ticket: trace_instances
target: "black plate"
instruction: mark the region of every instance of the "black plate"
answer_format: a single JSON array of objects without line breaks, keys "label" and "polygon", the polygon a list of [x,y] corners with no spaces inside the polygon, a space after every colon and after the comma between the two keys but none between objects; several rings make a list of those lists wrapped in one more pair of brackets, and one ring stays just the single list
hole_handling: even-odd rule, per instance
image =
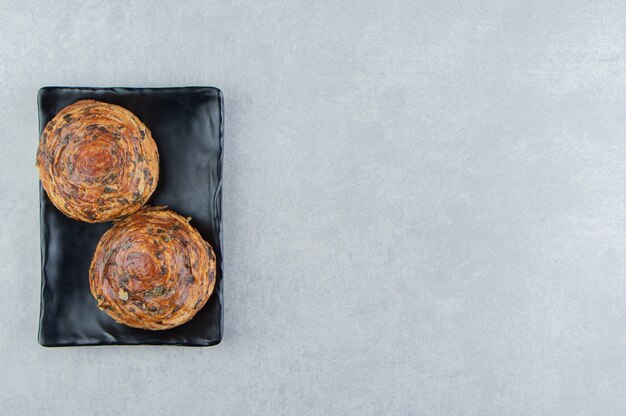
[{"label": "black plate", "polygon": [[68,346],[124,344],[163,344],[197,346],[215,345],[221,341],[223,328],[222,261],[221,226],[221,192],[223,137],[223,96],[219,89],[207,87],[169,88],[89,88],[48,87],[40,89],[38,97],[40,133],[49,120],[64,107],[81,99],[90,98],[119,105],[131,111],[148,126],[158,147],[160,156],[160,177],[158,185],[148,204],[165,205],[184,216],[192,216],[191,223],[214,248],[217,258],[217,278],[214,291],[207,303],[190,322],[172,329],[161,331],[149,331],[131,328],[118,324],[105,313],[99,310],[89,288],[88,271],[95,248],[102,234],[111,227],[112,223],[90,224],[68,218],[54,207],[40,185],[40,208],[42,276],[39,341],[42,346]]}]

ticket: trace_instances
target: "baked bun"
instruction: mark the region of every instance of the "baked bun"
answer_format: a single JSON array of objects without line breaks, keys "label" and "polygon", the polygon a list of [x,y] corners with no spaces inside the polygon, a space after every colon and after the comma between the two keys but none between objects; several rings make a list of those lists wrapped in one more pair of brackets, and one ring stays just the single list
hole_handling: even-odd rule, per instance
[{"label": "baked bun", "polygon": [[66,215],[74,219],[93,223],[114,220],[137,211],[146,203],[156,187],[159,175],[159,157],[157,147],[148,128],[131,112],[119,106],[92,100],[81,100],[62,109],[46,126],[40,138],[36,161],[42,186],[55,206]]},{"label": "baked bun", "polygon": [[141,210],[119,221],[103,235],[98,245],[91,264],[89,276],[91,292],[98,302],[98,307],[103,310],[117,322],[132,327],[153,330],[169,329],[187,322],[205,305],[215,286],[216,259],[213,249],[188,222],[185,218],[164,207],[150,207]]}]

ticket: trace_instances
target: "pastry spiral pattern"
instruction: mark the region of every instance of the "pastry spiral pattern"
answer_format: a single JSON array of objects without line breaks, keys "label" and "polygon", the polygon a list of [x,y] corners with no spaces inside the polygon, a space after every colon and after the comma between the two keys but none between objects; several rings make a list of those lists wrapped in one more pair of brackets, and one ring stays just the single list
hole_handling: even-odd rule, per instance
[{"label": "pastry spiral pattern", "polygon": [[98,307],[119,323],[132,327],[153,330],[169,329],[189,321],[206,303],[213,291],[216,279],[216,258],[212,248],[188,222],[185,218],[163,207],[149,207],[141,210],[119,221],[103,235],[98,245],[91,264],[89,278],[91,291],[98,303]]},{"label": "pastry spiral pattern", "polygon": [[79,101],[64,108],[46,125],[39,142],[36,163],[42,185],[53,204],[66,215],[77,220],[93,223],[115,220],[139,210],[147,201],[157,186],[159,175],[159,157],[157,147],[148,128],[132,113],[122,107],[90,99]]}]

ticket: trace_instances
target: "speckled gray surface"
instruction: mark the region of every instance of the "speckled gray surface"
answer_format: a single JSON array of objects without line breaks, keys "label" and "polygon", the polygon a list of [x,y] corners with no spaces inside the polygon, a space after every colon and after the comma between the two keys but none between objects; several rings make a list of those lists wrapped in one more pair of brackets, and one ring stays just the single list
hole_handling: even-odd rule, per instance
[{"label": "speckled gray surface", "polygon": [[[626,82],[626,4],[618,1],[428,1],[172,2],[20,2],[0,1],[0,215],[0,277],[2,284],[0,308],[0,413],[20,415],[202,414],[277,415],[377,414],[456,415],[617,415],[626,414]],[[215,348],[121,347],[47,349],[38,345],[39,265],[37,182],[34,160],[37,137],[36,91],[43,85],[129,86],[215,85],[225,91],[226,147],[224,171],[225,339]]]}]

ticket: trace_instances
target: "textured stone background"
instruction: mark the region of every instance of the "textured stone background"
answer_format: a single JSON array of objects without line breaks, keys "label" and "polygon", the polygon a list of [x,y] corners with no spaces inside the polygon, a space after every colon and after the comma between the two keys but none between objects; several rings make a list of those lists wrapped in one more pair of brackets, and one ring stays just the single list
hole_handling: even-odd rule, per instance
[{"label": "textured stone background", "polygon": [[[206,414],[275,415],[382,414],[451,415],[626,415],[626,140],[626,5],[620,1],[248,1],[140,1],[24,2],[0,1],[0,283],[0,413],[17,415]],[[226,138],[224,201],[225,275],[225,338],[219,347],[200,349],[157,347],[42,348],[36,341],[39,300],[39,245],[36,171],[34,165],[37,136],[36,92],[44,85],[125,86],[217,85],[225,92]]]}]

